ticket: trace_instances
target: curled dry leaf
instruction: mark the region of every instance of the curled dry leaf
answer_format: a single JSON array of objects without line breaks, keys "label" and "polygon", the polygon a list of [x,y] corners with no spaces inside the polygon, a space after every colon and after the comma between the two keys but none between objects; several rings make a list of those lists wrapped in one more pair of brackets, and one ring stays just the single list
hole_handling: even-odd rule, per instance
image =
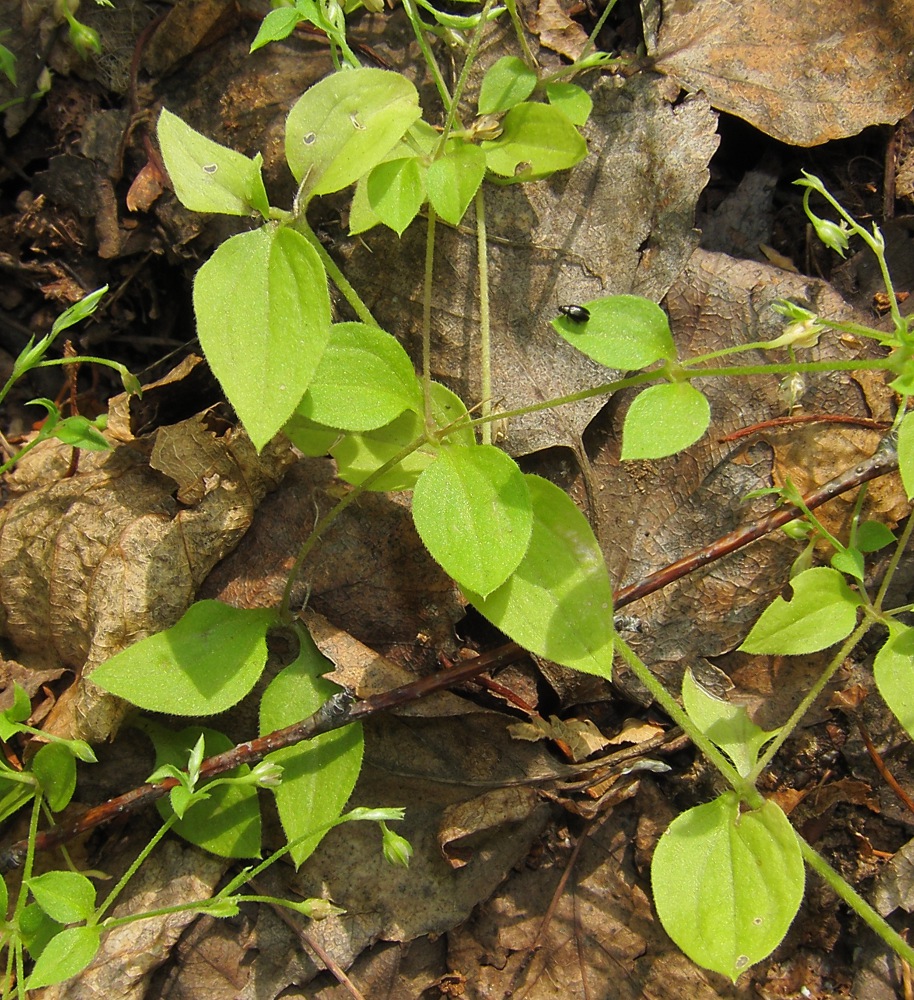
[{"label": "curled dry leaf", "polygon": [[737,115],[773,137],[794,145],[809,146],[853,135],[870,125],[897,122],[914,107],[914,6],[911,0],[892,0],[874,5],[871,0],[803,0],[745,0],[739,4],[723,0],[678,0],[663,5],[663,24],[654,56],[656,68],[689,89],[705,91],[715,108]]},{"label": "curled dry leaf", "polygon": [[258,456],[246,437],[230,429],[218,434],[207,428],[205,417],[192,417],[145,439],[117,446],[110,452],[83,453],[78,475],[53,481],[49,473],[67,462],[70,450],[53,441],[32,451],[17,471],[17,488],[27,490],[30,471],[36,469],[35,485],[0,511],[0,631],[14,644],[24,662],[39,667],[64,666],[81,671],[81,678],[58,704],[48,726],[56,734],[96,741],[111,736],[122,716],[121,704],[86,681],[93,668],[131,643],[173,625],[195,598],[196,589],[214,564],[239,543],[265,493],[276,486],[293,457],[288,443],[276,443]]}]

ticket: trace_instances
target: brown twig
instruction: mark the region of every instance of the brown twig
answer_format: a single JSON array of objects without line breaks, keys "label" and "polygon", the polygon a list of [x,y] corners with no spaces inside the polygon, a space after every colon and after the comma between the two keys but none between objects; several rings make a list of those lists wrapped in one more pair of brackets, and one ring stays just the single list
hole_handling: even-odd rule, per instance
[{"label": "brown twig", "polygon": [[856,718],[857,726],[866,748],[875,767],[886,782],[892,789],[900,800],[909,811],[914,815],[914,802],[897,781],[889,770],[882,757],[874,745],[862,720]]}]

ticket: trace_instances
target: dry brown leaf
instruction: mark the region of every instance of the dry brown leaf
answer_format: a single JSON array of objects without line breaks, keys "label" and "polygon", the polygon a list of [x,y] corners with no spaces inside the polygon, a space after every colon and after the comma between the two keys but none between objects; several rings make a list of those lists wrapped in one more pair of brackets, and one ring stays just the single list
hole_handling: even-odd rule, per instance
[{"label": "dry brown leaf", "polygon": [[535,789],[523,787],[509,787],[495,789],[469,800],[444,808],[438,838],[440,850],[450,866],[456,870],[463,868],[471,861],[475,850],[469,845],[455,843],[471,837],[475,834],[525,819],[529,816],[537,798]]},{"label": "dry brown leaf", "polygon": [[536,12],[530,28],[537,34],[541,45],[573,61],[580,57],[588,37],[587,32],[575,21],[570,17],[567,11],[558,0],[540,0],[536,7]]},{"label": "dry brown leaf", "polygon": [[591,720],[572,719],[562,720],[553,714],[548,721],[542,718],[534,718],[528,723],[517,723],[509,726],[509,731],[515,739],[534,741],[544,739],[556,740],[566,744],[570,751],[574,762],[580,762],[608,745],[608,741]]},{"label": "dry brown leaf", "polygon": [[[18,489],[25,488],[33,471],[35,486],[0,511],[0,628],[26,663],[45,668],[61,665],[83,673],[57,706],[48,723],[49,731],[92,741],[107,738],[116,729],[123,711],[119,701],[101,693],[87,678],[94,667],[137,640],[173,625],[193,600],[196,590],[214,564],[235,546],[249,526],[258,503],[278,483],[293,457],[287,443],[277,442],[258,456],[246,437],[231,430],[217,437],[196,417],[168,429],[165,436],[173,442],[186,438],[203,450],[207,474],[189,507],[175,500],[175,480],[151,467],[146,453],[154,442],[121,444],[109,452],[84,453],[77,476],[53,481],[53,471],[67,463],[70,450],[54,441],[35,449],[20,463],[15,479]],[[176,442],[165,452],[181,449]]]},{"label": "dry brown leaf", "polygon": [[914,2],[910,0],[801,0],[674,0],[663,5],[663,20],[656,52],[656,68],[689,89],[706,92],[715,108],[737,115],[778,140],[803,147],[853,135],[870,125],[896,122],[914,108]]}]

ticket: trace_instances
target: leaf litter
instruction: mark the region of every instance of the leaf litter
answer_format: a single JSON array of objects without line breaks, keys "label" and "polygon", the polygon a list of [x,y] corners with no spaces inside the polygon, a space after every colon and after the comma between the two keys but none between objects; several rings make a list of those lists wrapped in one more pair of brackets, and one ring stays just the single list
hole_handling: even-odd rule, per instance
[{"label": "leaf litter", "polygon": [[[782,140],[805,146],[900,117],[911,109],[909,15],[901,2],[883,22],[860,0],[818,17],[789,5],[707,3],[668,3],[659,35],[648,47],[666,81],[648,75],[596,85],[590,157],[573,175],[528,189],[498,189],[490,199],[497,392],[505,405],[518,405],[592,384],[607,373],[563,347],[546,325],[560,303],[626,290],[666,300],[676,334],[701,351],[765,322],[762,306],[790,285],[785,273],[695,251],[694,215],[717,143],[713,108],[737,114]],[[558,772],[548,749],[511,740],[506,716],[451,694],[416,712],[374,721],[374,756],[355,795],[358,803],[409,802],[417,861],[409,874],[382,868],[374,832],[355,824],[327,842],[292,881],[306,895],[330,886],[349,913],[311,928],[325,952],[360,976],[385,949],[362,950],[378,939],[406,942],[438,968],[439,975],[409,973],[409,949],[397,952],[405,981],[445,988],[448,968],[464,970],[452,983],[480,996],[527,976],[534,997],[618,982],[620,996],[747,995],[706,980],[660,936],[641,886],[648,854],[669,808],[651,778],[632,786],[636,800],[614,807],[612,821],[584,831],[577,873],[541,939],[538,928],[556,878],[574,839],[531,789]],[[252,515],[258,499],[284,473],[290,457],[277,454],[253,500],[221,508],[213,494],[252,475],[208,417],[160,429],[154,440],[85,464],[83,485],[52,485],[67,457],[53,454],[30,491],[3,511],[10,585],[4,590],[5,630],[25,662],[73,668],[105,658],[123,638],[166,626],[199,587],[203,576],[248,527],[253,546],[287,529],[270,567],[240,555],[205,586],[249,607],[272,601],[293,541],[314,520],[301,511],[332,488],[329,468],[299,481],[299,508]],[[813,428],[799,449],[770,431],[749,444],[720,444],[713,435],[682,457],[651,468],[619,465],[614,443],[619,400],[597,415],[597,404],[582,405],[568,415],[515,422],[507,428],[506,447],[519,456],[557,445],[580,451],[582,435],[603,490],[594,514],[616,581],[632,580],[747,515],[737,500],[748,488],[804,472],[809,448],[823,459],[817,480],[871,446],[865,435],[849,433],[845,455],[823,455]],[[311,570],[312,605],[325,613],[324,650],[356,670],[344,676],[347,687],[368,692],[433,665],[437,649],[452,650],[459,600],[409,536],[407,512],[390,498],[367,496]],[[50,552],[65,551],[68,533],[93,543],[70,557],[94,569],[111,547],[111,529],[129,530],[136,515],[194,529],[193,557],[180,571],[168,565],[142,599],[162,620],[135,609],[119,620],[110,602],[67,620],[53,578],[39,558],[23,569],[16,520]],[[749,557],[638,606],[641,645],[657,661],[724,655],[745,631],[746,620],[719,621],[725,608],[757,609],[791,558],[784,547],[760,542]],[[197,12],[221,40],[198,61],[206,31],[172,22],[199,72],[230,75],[214,90],[227,96],[218,108],[174,72],[174,40],[157,48],[174,111],[194,102],[219,138],[229,116],[232,135],[267,136],[284,117],[275,107],[301,91],[301,63],[292,47],[274,47],[297,68],[285,76],[269,70],[248,86],[251,62],[224,59],[225,45],[243,51],[226,5],[204,3]],[[435,319],[437,371],[472,398],[467,349],[476,326],[475,303],[452,277],[473,261],[472,238],[461,231],[441,233],[438,288],[453,295],[440,299]],[[373,261],[360,243],[348,247],[351,268],[365,289],[381,270],[374,306],[397,334],[415,327],[417,226],[393,252],[389,237],[370,234]],[[197,995],[236,996],[254,987],[238,959],[251,948],[272,949],[303,944],[264,915],[233,958],[217,952],[208,967],[224,972],[223,983],[197,979]],[[811,386],[808,406],[870,416],[885,412],[881,388],[853,375]],[[715,431],[723,434],[784,412],[773,384],[742,397],[725,388],[715,403]],[[136,576],[160,568],[152,547],[140,544],[107,584],[116,602],[134,593]],[[582,43],[573,23],[548,4],[538,10],[543,43],[567,53]],[[315,976],[321,963],[272,961],[272,993]],[[825,285],[798,278],[793,292],[827,312],[846,314]],[[198,234],[178,217],[158,205],[177,246]],[[899,495],[890,490],[874,507],[889,524],[898,517]],[[92,484],[94,521],[78,522],[69,515],[84,502],[87,481]],[[181,995],[181,970],[174,968],[161,995]],[[446,933],[448,951],[422,944],[421,935]],[[586,509],[586,499],[571,467],[563,477]],[[459,839],[459,872],[440,854]],[[45,589],[30,608],[22,598],[28,586]],[[101,736],[117,724],[108,715],[91,730]],[[404,253],[403,271],[376,266]],[[679,100],[678,85],[705,93]],[[119,237],[104,244],[122,253],[128,244]],[[154,599],[163,592],[177,596],[173,606]],[[379,547],[378,533],[396,541]],[[164,961],[170,942],[153,956]]]}]

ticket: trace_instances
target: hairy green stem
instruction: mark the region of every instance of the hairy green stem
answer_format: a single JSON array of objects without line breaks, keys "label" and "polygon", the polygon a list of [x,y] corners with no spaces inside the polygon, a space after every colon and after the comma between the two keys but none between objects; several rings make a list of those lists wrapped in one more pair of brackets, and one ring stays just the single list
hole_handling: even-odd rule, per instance
[{"label": "hairy green stem", "polygon": [[881,612],[887,591],[902,556],[907,547],[914,529],[914,517],[908,517],[906,524],[898,541],[874,601],[874,607],[877,612]]},{"label": "hairy green stem", "polygon": [[835,654],[827,667],[801,701],[781,730],[768,746],[749,776],[754,783],[767,767],[784,743],[790,736],[849,654],[873,624],[872,619],[867,617],[855,629]]},{"label": "hairy green stem", "polygon": [[432,76],[443,104],[445,108],[450,108],[453,103],[449,90],[433,53],[426,38],[426,30],[425,26],[419,17],[415,6],[412,0],[403,0],[403,6],[409,19],[427,67]]},{"label": "hairy green stem", "polygon": [[103,918],[104,914],[112,905],[146,859],[165,835],[177,821],[177,815],[172,813],[151,838],[131,864],[118,882],[113,888],[102,904],[97,908],[95,918],[92,922],[97,923]]},{"label": "hairy green stem", "polygon": [[428,206],[427,229],[423,297],[422,341],[422,375],[424,402],[424,411],[426,432],[430,433],[433,427],[431,388],[431,310],[434,287],[434,254],[437,214],[431,205]]},{"label": "hairy green stem", "polygon": [[[489,301],[489,275],[487,249],[485,203],[483,191],[481,185],[475,196],[475,206],[477,233],[477,248],[480,298],[479,302],[480,316],[480,366],[481,388],[481,414],[484,419],[491,414],[492,405],[491,335]],[[492,444],[492,426],[489,421],[482,424],[482,443],[488,445]]]},{"label": "hairy green stem", "polygon": [[754,788],[736,770],[732,764],[695,724],[661,682],[656,679],[650,670],[625,641],[616,635],[614,641],[614,647],[623,657],[631,669],[656,701],[672,720],[686,732],[691,740],[714,765],[738,794],[754,806],[759,805],[761,800],[757,792],[753,795]]},{"label": "hairy green stem", "polygon": [[328,275],[362,322],[369,326],[380,327],[370,311],[303,217],[298,217],[294,224],[294,228],[305,237],[318,254]]},{"label": "hairy green stem", "polygon": [[914,966],[914,950],[847,882],[806,840],[797,833],[796,835],[804,861],[811,869],[815,871],[850,908],[905,961]]}]

